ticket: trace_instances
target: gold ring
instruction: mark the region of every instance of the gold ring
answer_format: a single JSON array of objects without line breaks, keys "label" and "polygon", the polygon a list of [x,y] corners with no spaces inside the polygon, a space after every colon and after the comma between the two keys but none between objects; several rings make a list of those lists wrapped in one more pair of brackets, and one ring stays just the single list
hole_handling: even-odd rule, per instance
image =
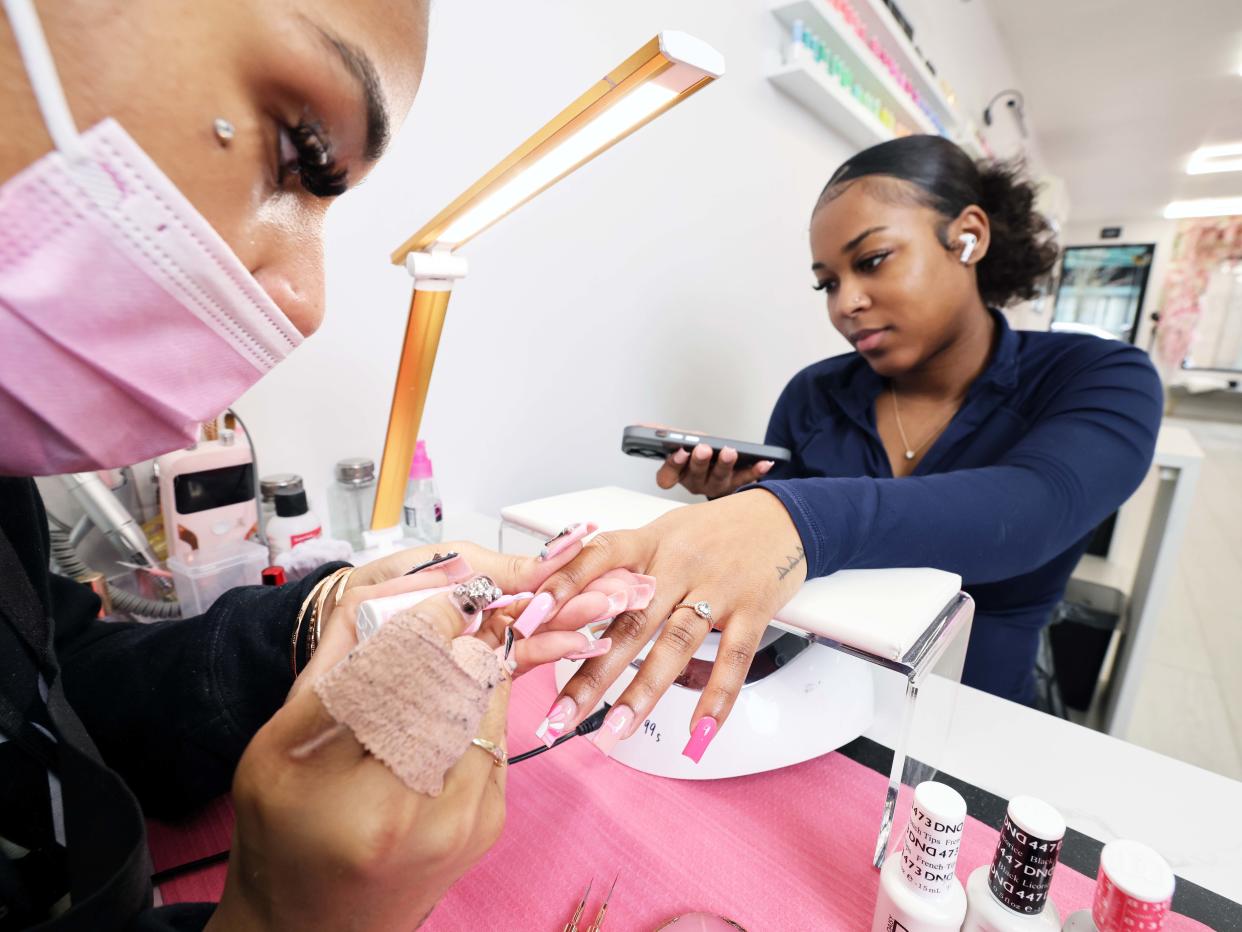
[{"label": "gold ring", "polygon": [[476,737],[471,740],[471,745],[479,748],[485,751],[492,757],[494,766],[499,767],[504,766],[507,761],[507,755],[503,747],[493,742],[486,739]]}]

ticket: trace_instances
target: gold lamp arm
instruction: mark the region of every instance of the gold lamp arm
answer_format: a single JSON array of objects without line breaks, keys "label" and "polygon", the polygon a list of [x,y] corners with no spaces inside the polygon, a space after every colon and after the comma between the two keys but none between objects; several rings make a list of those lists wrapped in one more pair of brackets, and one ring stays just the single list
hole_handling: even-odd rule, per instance
[{"label": "gold lamp arm", "polygon": [[673,31],[660,33],[569,105],[391,254],[394,264],[404,263],[415,283],[381,462],[370,531],[387,533],[399,523],[409,465],[412,461],[453,281],[466,275],[466,262],[452,251],[533,197],[723,74],[725,61],[717,51],[694,37]]},{"label": "gold lamp arm", "polygon": [[424,290],[416,287],[412,296],[407,326],[392,401],[371,524],[372,531],[388,528],[400,523],[407,475],[414,453],[451,290]]}]

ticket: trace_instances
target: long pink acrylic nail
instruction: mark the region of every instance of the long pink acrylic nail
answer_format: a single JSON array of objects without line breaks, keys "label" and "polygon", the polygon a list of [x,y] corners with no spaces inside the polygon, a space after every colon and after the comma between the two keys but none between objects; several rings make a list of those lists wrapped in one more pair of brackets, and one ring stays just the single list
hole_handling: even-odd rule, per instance
[{"label": "long pink acrylic nail", "polygon": [[718,730],[718,723],[716,719],[710,716],[704,716],[698,720],[694,727],[692,734],[683,751],[683,755],[691,759],[694,763],[698,764],[708,746],[713,739]]},{"label": "long pink acrylic nail", "polygon": [[625,705],[614,705],[609,711],[603,722],[601,729],[591,736],[591,740],[600,751],[606,756],[610,755],[617,743],[625,737],[634,721],[635,715],[632,709]]},{"label": "long pink acrylic nail", "polygon": [[588,623],[593,624],[597,622],[613,618],[627,610],[630,603],[630,598],[628,593],[624,592],[617,592],[608,596],[608,605],[604,612]]},{"label": "long pink acrylic nail", "polygon": [[534,593],[528,591],[503,596],[487,605],[485,610],[489,611],[501,608],[507,607],[517,602],[533,598]]},{"label": "long pink acrylic nail", "polygon": [[567,533],[563,533],[549,541],[541,551],[539,559],[544,560],[552,559],[562,553],[576,542],[581,540],[598,529],[598,525],[591,522],[582,522],[570,526],[566,529]]},{"label": "long pink acrylic nail", "polygon": [[514,623],[513,627],[524,637],[529,637],[546,619],[554,606],[554,597],[547,591],[534,597]]},{"label": "long pink acrylic nail", "polygon": [[577,714],[577,706],[573,699],[566,697],[561,697],[554,704],[549,711],[547,716],[536,731],[536,736],[549,748],[565,733],[569,724]]},{"label": "long pink acrylic nail", "polygon": [[592,642],[590,646],[581,651],[565,655],[565,659],[574,660],[585,660],[604,655],[611,649],[612,643],[611,638],[602,638]]}]

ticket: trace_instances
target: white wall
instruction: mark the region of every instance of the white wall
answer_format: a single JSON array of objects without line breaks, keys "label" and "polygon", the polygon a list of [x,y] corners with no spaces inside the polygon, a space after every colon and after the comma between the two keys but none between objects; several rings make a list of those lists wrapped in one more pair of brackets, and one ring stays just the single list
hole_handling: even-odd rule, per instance
[{"label": "white wall", "polygon": [[[1135,342],[1140,348],[1149,349],[1153,323],[1150,318],[1151,313],[1159,309],[1168,265],[1171,258],[1178,221],[1159,219],[1142,218],[1071,222],[1066,227],[1063,238],[1063,245],[1098,245],[1155,243],[1155,249],[1152,268],[1140,313],[1140,320]],[[1102,227],[1120,226],[1123,230],[1119,239],[1101,240],[1098,235]]]},{"label": "white wall", "polygon": [[[322,331],[238,404],[257,438],[262,472],[301,471],[319,507],[336,458],[380,453],[410,287],[408,277],[385,259],[392,248],[566,103],[663,27],[686,30],[714,44],[728,59],[728,75],[499,224],[465,249],[472,270],[452,298],[423,426],[447,508],[494,511],[506,503],[609,482],[654,490],[651,463],[620,455],[622,426],[637,420],[658,420],[743,438],[760,439],[777,393],[799,367],[847,348],[829,325],[821,296],[812,291],[805,231],[812,201],[835,166],[851,153],[850,146],[763,80],[762,70],[780,35],[763,1],[639,0],[612,4],[533,0],[519,4],[436,3],[427,76],[410,119],[374,176],[331,211],[328,233],[328,317]],[[995,69],[1005,64],[995,46],[978,56],[965,44],[933,49],[923,48],[948,71],[963,98],[971,91],[970,62]],[[977,90],[1010,86],[1009,74],[980,76]],[[954,18],[988,14],[980,4],[954,4]],[[911,0],[909,14],[922,29],[919,5]]]}]

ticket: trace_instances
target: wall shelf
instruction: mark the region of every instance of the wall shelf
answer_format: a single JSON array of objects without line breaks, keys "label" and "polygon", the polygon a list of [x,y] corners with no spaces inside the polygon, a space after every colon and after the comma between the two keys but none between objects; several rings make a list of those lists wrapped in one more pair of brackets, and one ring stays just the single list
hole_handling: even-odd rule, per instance
[{"label": "wall shelf", "polygon": [[876,37],[905,73],[919,94],[928,104],[945,127],[952,129],[959,125],[960,119],[955,107],[942,90],[939,79],[931,73],[924,60],[881,0],[854,0],[860,18],[870,33]]},{"label": "wall shelf", "polygon": [[[898,120],[913,132],[936,134],[936,126],[837,10],[826,0],[770,0],[769,11],[784,26],[786,48],[795,21],[822,38],[862,83]],[[820,64],[809,59],[788,61],[769,71],[767,77],[775,85],[853,143],[863,147],[894,138],[896,134],[855,98]],[[985,152],[906,35],[881,0],[852,0],[859,18],[869,35],[877,39],[951,137],[974,158],[982,158]]]},{"label": "wall shelf", "polygon": [[778,88],[810,111],[860,149],[894,138],[894,132],[884,125],[821,67],[814,63],[794,63],[781,66],[768,72],[767,77]]},{"label": "wall shelf", "polygon": [[[876,58],[870,49],[846,22],[842,16],[824,0],[773,0],[770,10],[789,33],[795,21],[801,21],[805,27],[830,42],[832,49],[897,118],[915,132],[936,133],[935,126]],[[835,83],[830,76],[825,73],[826,80]]]}]

